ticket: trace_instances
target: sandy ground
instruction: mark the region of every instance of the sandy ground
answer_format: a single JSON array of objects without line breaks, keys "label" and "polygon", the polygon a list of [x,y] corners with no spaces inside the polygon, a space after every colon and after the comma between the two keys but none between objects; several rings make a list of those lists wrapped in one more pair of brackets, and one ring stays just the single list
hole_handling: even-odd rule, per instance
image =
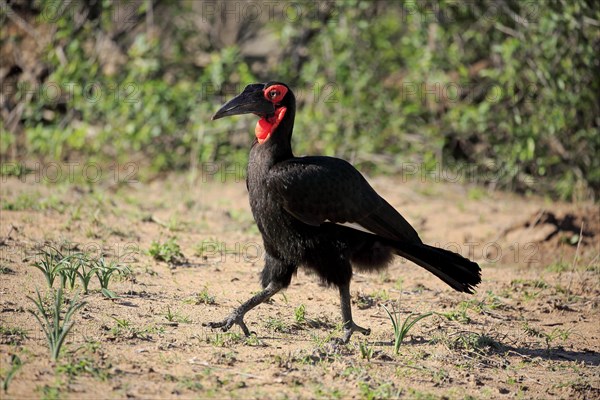
[{"label": "sandy ground", "polygon": [[[243,398],[449,398],[600,399],[599,253],[600,221],[597,205],[556,203],[540,198],[486,191],[478,187],[381,177],[370,180],[378,191],[413,224],[426,242],[458,251],[482,264],[483,282],[474,296],[456,293],[421,268],[399,259],[383,274],[355,275],[351,288],[355,321],[373,330],[369,337],[356,334],[346,346],[331,339],[341,336],[338,291],[321,286],[315,277],[299,272],[289,289],[246,315],[246,322],[256,334],[246,339],[236,326],[228,334],[203,327],[203,323],[220,319],[258,290],[262,251],[261,241],[250,214],[244,182],[236,176],[170,176],[148,183],[45,183],[2,176],[0,228],[0,378],[5,381],[17,356],[22,362],[1,398]],[[94,277],[82,308],[73,315],[74,324],[57,362],[51,360],[46,338],[32,313],[36,288],[49,305],[53,297],[42,273],[31,266],[50,245],[67,254],[85,252],[92,258],[106,257],[130,268],[131,272],[111,279],[109,287],[119,298],[107,299]],[[414,325],[395,355],[392,325],[382,306],[395,309],[401,322],[412,313],[434,312]],[[163,243],[173,237],[183,253],[171,263],[157,260],[148,253],[153,241]],[[82,290],[79,282],[73,290],[65,289],[68,300]]]}]

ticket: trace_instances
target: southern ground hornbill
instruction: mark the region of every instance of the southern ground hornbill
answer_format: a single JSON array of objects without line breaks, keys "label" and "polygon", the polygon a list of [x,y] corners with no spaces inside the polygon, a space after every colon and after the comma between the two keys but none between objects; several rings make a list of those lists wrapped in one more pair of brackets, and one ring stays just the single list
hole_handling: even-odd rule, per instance
[{"label": "southern ground hornbill", "polygon": [[292,277],[300,266],[315,271],[326,284],[338,286],[344,330],[343,342],[347,342],[355,330],[367,335],[371,331],[354,323],[351,312],[350,284],[353,268],[362,271],[375,271],[385,268],[397,254],[428,270],[457,291],[470,293],[481,280],[479,265],[455,253],[424,244],[412,226],[385,200],[379,196],[360,173],[347,161],[330,157],[294,157],[291,147],[291,139],[295,115],[295,97],[287,85],[278,81],[264,84],[252,84],[247,86],[242,93],[222,106],[212,118],[216,119],[233,115],[252,113],[260,117],[255,130],[256,137],[251,148],[247,176],[247,185],[252,213],[263,238],[265,253],[265,265],[261,275],[262,291],[237,308],[224,321],[207,323],[209,327],[227,330],[237,323],[247,336],[250,332],[242,319],[247,312],[289,285]]}]

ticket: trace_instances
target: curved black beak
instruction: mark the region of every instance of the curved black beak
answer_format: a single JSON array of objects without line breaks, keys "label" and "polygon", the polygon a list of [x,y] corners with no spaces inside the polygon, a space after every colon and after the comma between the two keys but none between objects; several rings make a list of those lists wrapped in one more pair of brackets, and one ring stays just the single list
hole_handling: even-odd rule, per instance
[{"label": "curved black beak", "polygon": [[263,97],[263,91],[264,85],[260,84],[251,84],[246,87],[243,92],[223,105],[213,116],[212,119],[213,120],[228,116],[252,113],[260,115],[266,115],[274,113],[275,109],[274,105]]}]

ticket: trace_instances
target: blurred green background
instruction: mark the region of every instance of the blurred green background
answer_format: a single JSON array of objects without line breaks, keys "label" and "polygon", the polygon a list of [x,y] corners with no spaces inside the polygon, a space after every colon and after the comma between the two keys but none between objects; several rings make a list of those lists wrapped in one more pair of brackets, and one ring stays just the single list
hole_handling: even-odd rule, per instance
[{"label": "blurred green background", "polygon": [[600,102],[600,7],[595,0],[521,1],[359,1],[278,3],[270,1],[114,1],[0,0],[1,152],[4,174],[24,174],[21,165],[34,161],[138,162],[143,179],[165,171],[188,171],[206,163],[245,164],[255,121],[250,117],[209,120],[220,104],[254,81],[280,80],[290,84],[299,99],[293,146],[297,154],[323,154],[347,158],[365,172],[393,174],[440,173],[496,188],[526,193],[533,192],[568,200],[597,198],[600,193]]}]

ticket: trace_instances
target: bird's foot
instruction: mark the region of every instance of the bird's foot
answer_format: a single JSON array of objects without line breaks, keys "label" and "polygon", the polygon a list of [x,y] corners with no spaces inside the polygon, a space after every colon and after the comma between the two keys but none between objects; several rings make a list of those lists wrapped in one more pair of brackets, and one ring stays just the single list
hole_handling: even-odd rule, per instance
[{"label": "bird's foot", "polygon": [[234,324],[240,326],[243,332],[246,336],[250,336],[251,333],[243,320],[243,315],[236,310],[227,317],[222,321],[214,322],[203,323],[203,325],[214,329],[217,328],[221,328],[223,332],[228,331]]},{"label": "bird's foot", "polygon": [[359,332],[366,336],[370,335],[371,331],[370,329],[366,328],[364,328],[356,324],[352,321],[350,321],[350,323],[345,325],[344,330],[344,336],[342,340],[344,344],[348,343],[351,337],[354,332]]}]

